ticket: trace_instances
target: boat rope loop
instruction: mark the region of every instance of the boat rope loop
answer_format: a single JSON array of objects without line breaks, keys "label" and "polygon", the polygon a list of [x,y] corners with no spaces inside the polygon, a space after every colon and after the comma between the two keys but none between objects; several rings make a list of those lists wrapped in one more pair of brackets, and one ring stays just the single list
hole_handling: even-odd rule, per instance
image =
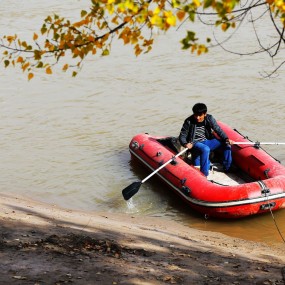
[{"label": "boat rope loop", "polygon": [[270,188],[269,190],[263,181],[258,181],[258,184],[262,187],[262,191],[261,192],[267,199],[267,203],[266,207],[262,207],[266,205],[261,205],[261,206],[263,210],[265,210],[269,209],[270,212],[274,223],[277,230],[280,236],[284,243],[285,243],[285,239],[282,234],[279,228],[273,213],[272,210],[272,208],[277,204],[275,203],[269,203],[269,198],[268,194],[270,193]]}]

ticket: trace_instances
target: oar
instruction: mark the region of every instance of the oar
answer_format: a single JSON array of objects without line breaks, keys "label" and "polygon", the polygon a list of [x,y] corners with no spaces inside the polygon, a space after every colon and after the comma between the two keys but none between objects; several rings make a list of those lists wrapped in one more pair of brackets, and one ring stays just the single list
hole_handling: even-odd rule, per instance
[{"label": "oar", "polygon": [[256,141],[258,142],[235,142],[232,144],[247,145],[257,145],[255,146],[264,145],[285,145],[285,142],[260,142]]},{"label": "oar", "polygon": [[186,148],[174,156],[169,160],[154,171],[148,176],[141,181],[134,182],[122,190],[122,194],[125,200],[128,200],[138,192],[141,185],[155,174],[178,157],[180,156],[188,150],[188,148]]}]

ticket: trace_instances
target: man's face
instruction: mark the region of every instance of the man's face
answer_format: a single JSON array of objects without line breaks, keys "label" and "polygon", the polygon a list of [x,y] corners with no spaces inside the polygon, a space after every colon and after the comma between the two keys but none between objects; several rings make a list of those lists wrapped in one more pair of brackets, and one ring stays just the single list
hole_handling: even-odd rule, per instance
[{"label": "man's face", "polygon": [[198,123],[199,121],[199,123],[203,122],[206,116],[206,113],[195,113],[194,116]]}]

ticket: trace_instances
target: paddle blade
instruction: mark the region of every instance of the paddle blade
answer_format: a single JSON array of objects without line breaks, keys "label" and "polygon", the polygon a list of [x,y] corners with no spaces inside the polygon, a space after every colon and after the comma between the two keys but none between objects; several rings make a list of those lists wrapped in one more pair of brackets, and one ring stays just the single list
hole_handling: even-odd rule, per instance
[{"label": "paddle blade", "polygon": [[140,187],[142,183],[143,182],[134,182],[122,190],[122,194],[125,200],[128,200],[138,192]]}]

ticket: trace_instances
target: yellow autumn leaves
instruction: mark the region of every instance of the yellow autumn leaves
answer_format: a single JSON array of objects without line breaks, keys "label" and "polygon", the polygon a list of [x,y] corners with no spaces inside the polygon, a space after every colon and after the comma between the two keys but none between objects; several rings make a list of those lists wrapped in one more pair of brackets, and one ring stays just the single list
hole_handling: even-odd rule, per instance
[{"label": "yellow autumn leaves", "polygon": [[285,2],[282,0],[275,0],[275,4],[278,9],[283,12],[285,12]]},{"label": "yellow autumn leaves", "polygon": [[285,1],[283,0],[266,0],[266,1],[269,5],[273,5],[276,6],[283,14],[285,11]]},{"label": "yellow autumn leaves", "polygon": [[[152,1],[157,2],[163,3],[162,5],[158,5],[152,10],[150,6],[147,1],[142,5],[135,1],[131,0],[123,1],[107,0],[106,9],[110,15],[117,14],[115,15],[121,14],[125,14],[124,21],[130,21],[129,17],[133,18],[134,16],[138,16],[136,20],[139,23],[143,23],[146,21],[150,21],[151,25],[156,26],[163,30],[167,30],[170,27],[176,25],[176,17],[171,10],[165,9],[165,1]],[[198,1],[200,0],[193,0]]]},{"label": "yellow autumn leaves", "polygon": [[[92,0],[90,10],[82,10],[78,19],[74,22],[56,15],[47,16],[39,32],[33,32],[31,43],[20,40],[17,35],[4,36],[1,40],[3,52],[2,61],[5,67],[18,65],[28,76],[28,80],[32,80],[36,69],[41,69],[47,74],[53,74],[54,65],[61,64],[62,59],[68,54],[70,56],[68,63],[62,64],[60,69],[63,71],[80,69],[82,61],[89,55],[97,55],[106,56],[110,54],[114,39],[122,40],[124,44],[132,45],[136,56],[150,51],[154,42],[153,30],[167,31],[171,28],[187,21],[194,22],[198,19],[197,14],[201,13],[208,14],[215,18],[215,25],[226,32],[230,28],[235,28],[235,18],[232,13],[240,0],[150,0],[146,1],[128,0]],[[181,40],[182,48],[198,55],[208,52],[209,38],[204,45],[193,31],[186,31],[186,37]],[[265,0],[278,17],[285,23],[285,0]],[[77,72],[73,71],[71,76],[76,76]]]},{"label": "yellow autumn leaves", "polygon": [[[139,1],[131,0],[98,0],[93,2],[90,11],[81,11],[79,19],[73,23],[63,17],[57,15],[47,16],[39,32],[33,32],[31,43],[18,39],[17,35],[4,37],[7,43],[7,48],[3,54],[4,67],[19,65],[23,72],[28,73],[28,80],[34,78],[35,69],[43,69],[47,75],[53,74],[53,66],[61,61],[65,57],[67,53],[75,60],[75,64],[64,64],[61,69],[65,71],[76,68],[80,69],[81,62],[86,58],[88,54],[95,55],[99,51],[102,56],[109,55],[114,37],[121,40],[126,44],[133,45],[135,56],[151,51],[153,40],[152,31],[154,27],[160,30],[165,31],[190,17],[194,16],[183,5],[187,3],[181,4],[180,0],[174,0],[170,1],[164,0]],[[208,51],[205,47],[192,42],[190,51],[195,51],[199,54]],[[203,4],[199,0],[190,0],[192,12]],[[71,74],[75,76],[77,72]]]},{"label": "yellow autumn leaves", "polygon": [[156,7],[150,14],[150,20],[151,24],[160,28],[163,30],[167,30],[170,26],[175,26],[176,24],[176,16],[171,12],[173,11],[167,11],[163,10],[158,7]]},{"label": "yellow autumn leaves", "polygon": [[285,27],[285,1],[283,0],[266,0],[266,1],[270,6],[271,10],[277,14],[275,15],[279,14],[280,15],[280,19],[284,27]]},{"label": "yellow autumn leaves", "polygon": [[[115,10],[117,6],[117,11],[115,12],[123,13],[127,11],[134,13],[136,13],[139,11],[139,7],[138,3],[131,0],[123,1],[107,0],[106,6],[106,10],[112,15],[115,11]],[[103,0],[102,2],[104,2]]]}]

